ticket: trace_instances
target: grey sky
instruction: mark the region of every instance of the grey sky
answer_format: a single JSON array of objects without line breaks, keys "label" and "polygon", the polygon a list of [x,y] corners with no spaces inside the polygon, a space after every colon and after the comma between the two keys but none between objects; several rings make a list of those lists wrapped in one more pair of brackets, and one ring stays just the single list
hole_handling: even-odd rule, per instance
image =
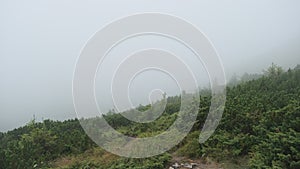
[{"label": "grey sky", "polygon": [[[0,79],[0,131],[5,131],[26,124],[35,113],[39,121],[43,118],[59,119],[59,120],[76,117],[72,102],[72,77],[76,60],[82,48],[86,42],[94,33],[105,25],[116,19],[136,13],[147,12],[160,12],[178,16],[192,23],[205,33],[215,46],[223,62],[226,74],[230,77],[234,72],[241,74],[246,71],[250,73],[260,72],[273,62],[281,65],[285,68],[292,67],[299,63],[300,53],[300,1],[296,0],[232,1],[218,1],[214,0],[204,1],[195,0],[185,1],[174,0],[120,1],[111,0],[103,1],[46,0],[42,1],[36,0],[19,1],[9,0],[0,0]],[[163,41],[157,44],[163,45]]]}]

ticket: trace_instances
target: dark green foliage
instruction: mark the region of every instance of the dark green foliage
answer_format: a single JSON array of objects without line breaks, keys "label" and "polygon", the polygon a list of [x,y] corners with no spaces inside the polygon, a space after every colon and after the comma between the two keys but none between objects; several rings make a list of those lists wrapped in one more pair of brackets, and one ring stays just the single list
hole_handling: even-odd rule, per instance
[{"label": "dark green foliage", "polygon": [[[198,144],[199,134],[209,110],[210,102],[211,98],[209,90],[202,90],[201,92],[199,112],[197,117],[197,121],[193,127],[191,133],[176,147],[172,149],[169,153],[175,153],[192,158],[212,157],[218,160],[233,160],[242,157],[250,158],[248,166],[252,168],[300,168],[300,70],[298,66],[285,72],[278,66],[273,64],[263,75],[246,75],[235,85],[227,88],[227,101],[222,119],[215,133],[203,144]],[[0,168],[6,169],[31,168],[35,166],[38,168],[45,168],[50,167],[51,161],[67,156],[77,156],[97,146],[95,145],[84,132],[80,125],[78,120],[68,120],[63,122],[46,120],[41,123],[32,122],[25,126],[5,133],[0,133]],[[116,114],[112,112],[104,116],[104,117],[111,126],[120,132],[132,137],[147,137],[156,135],[164,131],[176,120],[178,111],[180,110],[181,96],[176,96],[167,98],[167,105],[164,113],[155,121],[148,123],[136,123],[128,120],[120,114]],[[165,168],[171,156],[167,153],[160,156],[144,159],[135,159],[117,158],[107,164],[101,161],[86,160],[73,163],[70,168]],[[138,107],[139,111],[146,111],[150,109],[150,105]]]},{"label": "dark green foliage", "polygon": [[72,154],[76,154],[81,153],[90,148],[96,145],[89,139],[83,131],[78,121],[79,120],[70,120],[62,122],[46,120],[42,123],[37,123],[33,121],[27,125],[21,128],[5,133],[1,140],[0,155],[1,153],[0,164],[0,168],[4,168],[7,169],[12,168],[16,169],[20,168],[31,168],[34,166],[40,167],[47,166],[47,162],[48,162],[63,155]]},{"label": "dark green foliage", "polygon": [[240,84],[232,88],[228,88],[227,93],[227,101],[226,106],[222,120],[217,130],[211,138],[202,145],[202,152],[219,159],[233,159],[242,156],[250,156],[250,162],[249,164],[251,168],[299,168],[300,152],[300,113],[299,109],[300,93],[300,70],[290,70],[284,73],[280,69],[273,65],[269,75],[258,79]]},{"label": "dark green foliage", "polygon": [[259,141],[259,144],[253,146],[252,154],[253,158],[251,159],[250,164],[253,167],[258,168],[262,166],[266,168],[299,168],[300,152],[300,126],[300,104],[299,100],[293,100],[290,104],[280,110],[272,111],[265,113],[260,121],[259,125],[255,127],[257,135],[256,139]]},{"label": "dark green foliage", "polygon": [[185,156],[191,158],[196,158],[200,157],[203,153],[202,145],[200,144],[199,143],[198,139],[200,132],[198,131],[196,131],[191,133],[182,141],[181,145],[177,151],[178,155],[183,156]]}]

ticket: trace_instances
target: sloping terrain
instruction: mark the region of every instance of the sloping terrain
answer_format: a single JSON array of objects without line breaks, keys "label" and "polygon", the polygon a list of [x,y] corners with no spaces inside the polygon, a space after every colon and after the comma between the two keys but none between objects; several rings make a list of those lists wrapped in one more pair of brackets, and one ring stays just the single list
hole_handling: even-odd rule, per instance
[{"label": "sloping terrain", "polygon": [[[107,152],[98,147],[83,131],[77,119],[62,122],[46,120],[41,123],[33,120],[25,126],[5,133],[0,133],[0,168],[7,169],[40,168],[109,168],[113,169],[134,168],[167,168],[177,163],[196,163],[203,167],[244,168],[300,168],[300,69],[297,67],[284,72],[276,65],[272,65],[263,76],[255,80],[246,81],[227,88],[227,99],[224,113],[221,122],[212,137],[203,144],[199,144],[198,138],[210,105],[210,95],[204,94],[209,92],[201,92],[201,102],[197,122],[188,136],[178,145],[171,150],[159,156],[143,159],[130,159],[118,157]],[[124,134],[135,137],[146,137],[156,135],[167,129],[175,120],[180,107],[180,96],[169,97],[165,111],[160,118],[153,122],[144,124],[131,122],[119,114],[109,113],[104,117],[112,127]],[[147,110],[150,106],[139,106],[139,110]]]}]

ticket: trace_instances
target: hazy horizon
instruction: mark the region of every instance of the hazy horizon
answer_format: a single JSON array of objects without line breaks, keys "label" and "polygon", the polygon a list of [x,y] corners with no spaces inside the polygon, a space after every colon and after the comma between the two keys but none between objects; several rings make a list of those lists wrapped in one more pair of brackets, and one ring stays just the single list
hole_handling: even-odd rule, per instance
[{"label": "hazy horizon", "polygon": [[[157,1],[128,1],[124,2],[114,1],[104,2],[90,1],[90,3],[69,1],[31,1],[0,1],[0,19],[2,23],[0,30],[0,75],[1,79],[0,88],[0,131],[6,131],[24,125],[35,115],[37,120],[47,119],[62,120],[76,117],[72,99],[72,80],[76,62],[81,50],[91,36],[97,31],[109,23],[119,18],[140,12],[154,12],[170,14],[182,18],[196,26],[208,37],[215,47],[222,61],[227,80],[234,74],[240,76],[245,73],[260,73],[273,63],[283,67],[284,69],[293,68],[300,63],[300,23],[298,17],[300,13],[299,7],[300,1],[253,1],[249,2],[215,1],[204,2],[200,1],[194,1],[186,2],[170,0],[161,2]],[[189,60],[190,54],[183,48],[168,39],[158,39],[150,36],[130,40],[123,44],[110,55],[117,56],[140,48],[160,46],[176,52],[189,63],[196,76],[201,87],[208,85],[207,76],[204,67],[197,67],[193,60]],[[154,76],[161,81],[162,88],[167,86],[169,96],[177,93],[176,86],[170,86],[167,77],[153,73],[140,77],[133,85],[134,90],[142,91],[132,97],[134,104],[144,104],[147,99],[142,92],[147,92],[151,86],[149,78]],[[106,111],[114,107],[105,99],[105,94],[98,99]],[[112,59],[108,66],[112,71],[116,61]],[[97,79],[99,91],[107,89],[101,87],[101,79]],[[108,73],[103,76],[110,77]]]}]

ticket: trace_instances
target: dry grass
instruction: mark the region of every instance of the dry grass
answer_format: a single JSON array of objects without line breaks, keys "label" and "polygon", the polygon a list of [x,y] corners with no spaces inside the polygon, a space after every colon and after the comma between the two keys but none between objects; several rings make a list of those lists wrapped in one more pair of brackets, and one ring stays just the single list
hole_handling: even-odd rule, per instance
[{"label": "dry grass", "polygon": [[107,165],[116,160],[120,157],[117,157],[117,156],[107,152],[104,150],[100,148],[96,148],[89,150],[82,154],[78,155],[76,155],[68,156],[57,159],[50,164],[52,167],[54,169],[69,168],[74,165],[80,163],[84,162],[88,162],[96,164]]}]

